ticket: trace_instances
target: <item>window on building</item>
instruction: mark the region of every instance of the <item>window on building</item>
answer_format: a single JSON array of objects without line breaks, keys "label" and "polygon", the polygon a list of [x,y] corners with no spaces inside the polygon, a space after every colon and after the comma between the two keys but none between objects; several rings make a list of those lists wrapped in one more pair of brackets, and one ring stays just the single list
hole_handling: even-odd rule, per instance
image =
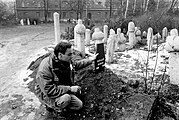
[{"label": "window on building", "polygon": [[56,8],[60,7],[56,4],[54,5],[55,7]]},{"label": "window on building", "polygon": [[98,12],[98,15],[101,16],[101,12]]},{"label": "window on building", "polygon": [[73,12],[70,12],[70,16],[72,19],[73,15]]},{"label": "window on building", "polygon": [[51,12],[48,12],[48,18],[51,18]]},{"label": "window on building", "polygon": [[91,19],[92,18],[92,14],[90,13],[88,13],[87,16],[88,19]]},{"label": "window on building", "polygon": [[62,1],[62,6],[63,8],[67,6],[67,5],[66,1]]},{"label": "window on building", "polygon": [[22,13],[25,15],[22,16],[27,17],[28,15],[28,13],[26,12]]},{"label": "window on building", "polygon": [[25,7],[25,3],[23,1],[22,3],[22,7]]},{"label": "window on building", "polygon": [[105,17],[108,17],[108,12],[105,12]]},{"label": "window on building", "polygon": [[40,17],[40,12],[36,12],[36,17]]},{"label": "window on building", "polygon": [[40,1],[37,6],[40,7],[41,7]]},{"label": "window on building", "polygon": [[63,18],[66,18],[66,12],[63,12]]}]

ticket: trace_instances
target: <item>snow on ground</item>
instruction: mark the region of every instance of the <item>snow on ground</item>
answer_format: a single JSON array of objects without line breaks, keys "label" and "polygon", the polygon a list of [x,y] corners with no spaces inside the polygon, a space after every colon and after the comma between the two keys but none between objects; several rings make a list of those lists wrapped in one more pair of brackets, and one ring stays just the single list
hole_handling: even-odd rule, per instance
[{"label": "snow on ground", "polygon": [[[143,49],[134,49],[123,52],[116,52],[114,56],[119,56],[119,55],[121,56],[114,59],[116,62],[109,65],[110,64],[106,64],[106,67],[112,69],[110,70],[119,71],[124,71],[128,73],[134,74],[135,75],[146,76],[145,73],[146,66],[148,55],[148,51]],[[153,74],[155,66],[156,65],[155,75],[162,75],[166,65],[166,70],[165,74],[169,74],[169,67],[168,62],[169,54],[164,48],[164,44],[163,44],[159,47],[158,52],[158,57],[156,52],[150,51],[149,53],[148,70],[148,77],[151,77]],[[117,74],[119,73],[114,72]],[[157,60],[157,64],[156,62]]]}]

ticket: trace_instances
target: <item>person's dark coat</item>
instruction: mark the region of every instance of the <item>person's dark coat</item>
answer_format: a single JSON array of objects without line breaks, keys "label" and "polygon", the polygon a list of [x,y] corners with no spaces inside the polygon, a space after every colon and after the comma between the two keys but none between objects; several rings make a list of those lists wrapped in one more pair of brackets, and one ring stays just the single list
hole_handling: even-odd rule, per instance
[{"label": "person's dark coat", "polygon": [[37,97],[38,97],[41,102],[51,107],[54,107],[54,103],[55,99],[65,94],[70,92],[70,86],[74,85],[74,71],[76,71],[85,67],[91,64],[93,62],[90,60],[86,59],[79,61],[71,63],[65,62],[66,61],[61,61],[52,53],[51,55],[43,60],[39,66],[36,77],[37,84],[35,89]]}]

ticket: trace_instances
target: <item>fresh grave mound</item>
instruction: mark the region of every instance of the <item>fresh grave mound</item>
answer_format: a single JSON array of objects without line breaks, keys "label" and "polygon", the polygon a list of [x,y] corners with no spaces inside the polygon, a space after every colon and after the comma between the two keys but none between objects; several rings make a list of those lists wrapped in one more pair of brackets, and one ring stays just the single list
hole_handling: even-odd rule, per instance
[{"label": "fresh grave mound", "polygon": [[[106,68],[103,72],[96,74],[94,71],[94,65],[91,65],[79,71],[77,71],[75,79],[76,84],[81,86],[82,88],[82,94],[78,97],[83,101],[84,105],[83,109],[76,113],[72,112],[66,113],[66,115],[65,116],[67,120],[78,120],[82,119],[89,120],[96,119],[94,120],[115,119],[131,119],[135,117],[137,119],[142,119],[140,120],[146,119],[147,116],[150,110],[153,100],[154,99],[149,96],[138,92],[137,88],[135,89],[134,89],[122,81],[129,78],[118,76],[111,71],[111,70]],[[35,61],[31,62],[33,63],[27,68],[33,71],[33,73],[29,76],[35,79],[28,84],[30,91],[34,92],[34,89],[36,82],[35,76],[39,65],[42,60],[46,57],[48,57],[50,53],[48,53],[40,57]],[[51,120],[58,119],[58,116],[49,116],[41,114],[45,111],[44,106],[45,105],[40,105],[42,106],[37,110],[35,118],[39,120],[43,120],[46,119]],[[75,60],[77,60],[82,59],[79,53],[74,51],[73,56]]]}]

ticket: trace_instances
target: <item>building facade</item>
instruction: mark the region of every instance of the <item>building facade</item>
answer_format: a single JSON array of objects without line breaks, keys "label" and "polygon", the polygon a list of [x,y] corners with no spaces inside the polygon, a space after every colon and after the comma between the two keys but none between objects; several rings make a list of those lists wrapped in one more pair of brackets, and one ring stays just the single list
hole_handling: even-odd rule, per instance
[{"label": "building facade", "polygon": [[45,19],[45,15],[47,17],[48,21],[53,21],[53,14],[54,12],[58,12],[60,15],[60,19],[77,19],[79,15],[79,13],[82,19],[87,18],[97,21],[102,21],[108,18],[109,18],[110,12],[112,12],[112,13],[118,8],[120,4],[117,1],[115,4],[114,0],[112,4],[111,3],[110,5],[110,0],[106,0],[105,4],[99,1],[93,0],[16,0],[16,10],[18,19],[24,19],[29,18],[34,19],[38,19],[42,21]]}]

